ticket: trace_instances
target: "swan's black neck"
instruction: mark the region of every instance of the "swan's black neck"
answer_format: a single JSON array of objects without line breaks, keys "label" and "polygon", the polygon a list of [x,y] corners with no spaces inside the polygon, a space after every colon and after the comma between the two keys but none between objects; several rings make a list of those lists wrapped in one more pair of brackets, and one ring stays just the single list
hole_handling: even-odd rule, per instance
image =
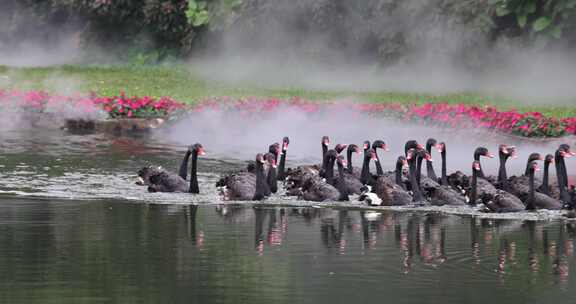
[{"label": "swan's black neck", "polygon": [[192,161],[190,183],[189,189],[189,193],[193,193],[197,194],[199,193],[199,189],[197,177],[197,161],[198,155],[197,151],[193,151],[195,152],[192,152]]},{"label": "swan's black neck", "polygon": [[534,174],[534,170],[535,169],[531,168],[528,173],[529,179],[529,194],[526,206],[527,211],[528,210],[534,210],[535,208],[534,202],[535,200]]},{"label": "swan's black neck", "polygon": [[268,185],[270,190],[272,193],[276,193],[278,189],[277,182],[277,169],[272,166],[270,166],[268,171],[267,182]]},{"label": "swan's black neck", "polygon": [[419,202],[423,200],[423,197],[421,193],[419,188],[419,184],[417,181],[416,176],[416,172],[417,168],[416,163],[414,159],[411,159],[409,163],[409,177],[413,194],[413,201],[415,202]]},{"label": "swan's black neck", "polygon": [[186,180],[187,178],[188,164],[191,153],[190,149],[189,151],[188,149],[185,154],[184,158],[181,163],[179,170],[179,175],[182,179]]},{"label": "swan's black neck", "polygon": [[442,169],[441,184],[444,185],[448,185],[447,174],[446,152],[446,149],[445,144],[441,153],[442,163]]},{"label": "swan's black neck", "polygon": [[253,198],[253,200],[263,200],[266,196],[267,188],[266,179],[264,175],[264,169],[263,165],[261,161],[257,160],[256,163],[256,185],[255,192]]},{"label": "swan's black neck", "polygon": [[555,154],[555,165],[557,177],[558,185],[560,193],[560,200],[566,203],[570,202],[570,196],[568,192],[567,185],[567,175],[564,161],[564,157],[560,154],[560,150],[557,150]]},{"label": "swan's black neck", "polygon": [[282,150],[282,154],[280,158],[279,166],[278,167],[278,171],[277,180],[284,180],[286,177],[285,166],[287,150],[283,149]]},{"label": "swan's black neck", "polygon": [[417,161],[416,176],[416,180],[418,185],[422,184],[421,183],[421,170],[423,159],[422,157],[417,157]]},{"label": "swan's black neck", "polygon": [[371,157],[369,152],[365,152],[364,155],[364,159],[361,174],[361,182],[364,184],[368,184],[370,180],[370,172],[369,165]]},{"label": "swan's black neck", "polygon": [[402,175],[403,165],[404,165],[403,161],[398,161],[396,165],[395,177],[395,181],[397,185],[398,185],[404,189],[405,187],[402,181]]},{"label": "swan's black neck", "polygon": [[[438,179],[435,173],[432,162],[430,160],[426,160],[427,176],[429,178],[435,181],[439,180]],[[431,155],[432,150],[430,145],[427,145],[427,153]]]},{"label": "swan's black neck", "polygon": [[375,155],[375,164],[378,177],[384,174],[382,166],[381,166],[379,157],[377,151],[377,149],[374,149]]},{"label": "swan's black neck", "polygon": [[344,167],[342,163],[338,162],[337,163],[339,175],[337,186],[337,190],[340,192],[339,201],[349,201],[349,197],[347,191],[345,183],[344,172]]},{"label": "swan's black neck", "polygon": [[540,192],[546,195],[550,196],[549,181],[549,171],[550,161],[545,161],[544,166],[543,178],[541,186],[538,188],[539,192]]},{"label": "swan's black neck", "polygon": [[500,155],[500,163],[499,168],[498,179],[497,188],[503,190],[507,191],[508,190],[507,183],[508,183],[507,178],[506,165],[507,157]]},{"label": "swan's black neck", "polygon": [[352,158],[353,151],[352,149],[348,149],[347,152],[347,168],[348,172],[352,174],[353,173]]},{"label": "swan's black neck", "polygon": [[470,199],[469,204],[473,206],[475,206],[477,201],[477,180],[479,171],[473,168],[473,171],[471,183],[471,188],[469,198]]},{"label": "swan's black neck", "polygon": [[326,146],[323,142],[322,144],[322,167],[324,168],[326,165],[326,154],[328,150],[327,144]]},{"label": "swan's black neck", "polygon": [[477,173],[477,177],[480,178],[485,178],[481,164],[480,159],[480,153],[479,153],[476,151],[475,150],[474,156],[474,160],[479,162],[478,163],[480,168]]},{"label": "swan's black neck", "polygon": [[328,157],[328,158],[326,161],[325,178],[327,183],[331,185],[334,185],[334,167],[335,159],[332,157]]}]

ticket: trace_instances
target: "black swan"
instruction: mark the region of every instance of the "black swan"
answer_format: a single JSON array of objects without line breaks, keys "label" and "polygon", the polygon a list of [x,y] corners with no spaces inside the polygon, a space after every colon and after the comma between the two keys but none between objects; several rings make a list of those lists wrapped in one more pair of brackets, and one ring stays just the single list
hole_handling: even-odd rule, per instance
[{"label": "black swan", "polygon": [[[460,191],[455,191],[452,187],[440,185],[437,178],[423,177],[418,178],[421,174],[421,168],[422,160],[425,158],[428,164],[432,161],[427,149],[425,154],[420,155],[417,164],[416,172],[417,176],[417,182],[421,192],[433,205],[440,206],[446,205],[457,206],[462,206],[466,204],[466,198],[462,195]],[[427,145],[432,144],[430,147],[436,145],[435,140],[431,141],[429,139]]]},{"label": "black swan", "polygon": [[559,197],[559,192],[557,188],[558,187],[550,188],[549,183],[549,170],[550,164],[554,164],[554,155],[550,154],[547,154],[544,160],[544,169],[542,181],[540,187],[538,187],[537,191],[552,197]]},{"label": "black swan", "polygon": [[[527,204],[528,209],[543,209],[558,210],[562,208],[563,204],[558,200],[542,193],[538,192],[531,194],[535,181],[534,172],[538,167],[536,162],[542,159],[539,153],[532,153],[529,157],[527,163],[528,175],[518,176],[513,176],[508,179],[508,189],[507,191],[516,196]],[[532,205],[528,208],[528,203]]]},{"label": "black swan", "polygon": [[322,165],[307,165],[299,166],[296,168],[291,168],[286,171],[286,182],[285,186],[286,190],[286,195],[291,196],[297,196],[301,195],[301,188],[304,183],[310,178],[316,177],[320,176],[326,165],[325,161],[326,155],[330,141],[328,136],[324,136],[321,138],[322,156]]},{"label": "black swan", "polygon": [[370,160],[376,160],[376,154],[374,150],[370,148],[364,150],[363,166],[362,167],[361,176],[360,180],[362,184],[370,184],[374,181],[374,177],[370,174]]},{"label": "black swan", "polygon": [[[277,168],[276,161],[277,155],[276,155],[272,153],[268,153],[264,155],[264,157],[268,165],[268,170],[266,178],[266,181],[270,191],[272,193],[276,193],[278,189],[277,182],[277,171],[276,166]],[[268,197],[271,193],[266,193]]]},{"label": "black swan", "polygon": [[286,169],[285,165],[286,161],[286,156],[288,148],[290,141],[288,137],[284,137],[282,142],[281,155],[278,167],[278,174],[277,178],[280,182],[286,179]]},{"label": "black swan", "polygon": [[575,155],[575,153],[570,151],[570,146],[566,144],[561,144],[555,153],[555,163],[559,192],[559,199],[565,203],[570,203],[571,199],[570,195],[568,191],[568,177],[565,163],[564,159]]},{"label": "black swan", "polygon": [[[347,168],[344,169],[343,174],[343,178],[344,186],[346,190],[347,194],[361,194],[363,185],[360,179],[360,173],[358,170],[354,171],[354,169],[351,164],[352,154],[353,152],[361,153],[357,145],[352,144],[348,145],[347,154],[348,161],[343,163],[347,163]],[[337,176],[340,177],[340,171]],[[355,174],[349,172],[355,172]]]},{"label": "black swan", "polygon": [[492,158],[495,156],[489,152],[487,148],[483,147],[478,147],[474,152],[474,160],[479,162],[480,168],[477,173],[479,178],[485,178],[484,171],[483,173],[482,167],[480,161],[480,157],[482,156],[490,158]]},{"label": "black swan", "polygon": [[405,184],[409,182],[404,176],[404,168],[408,168],[408,163],[405,156],[399,156],[397,159],[394,171],[390,171],[383,173],[385,174],[381,177],[388,179],[389,183],[396,184],[405,190],[407,189],[407,185]]},{"label": "black swan", "polygon": [[500,189],[505,191],[509,191],[509,185],[507,173],[506,168],[506,163],[510,157],[516,157],[516,148],[513,146],[509,146],[501,144],[499,147],[499,167],[498,176],[496,182],[494,183],[497,189]]},{"label": "black swan", "polygon": [[[138,178],[135,184],[143,186],[146,185],[150,185],[150,177],[164,173],[165,174],[171,174],[159,166],[153,166],[149,165],[142,168],[137,172]],[[186,151],[183,159],[180,165],[178,176],[180,176],[185,181],[187,177],[188,164],[190,156],[192,152],[190,146]]]},{"label": "black swan", "polygon": [[483,180],[480,176],[481,169],[480,162],[475,159],[472,166],[472,174],[470,196],[470,205],[476,205],[479,197],[481,201],[491,212],[518,212],[525,209],[524,204],[516,197],[507,192],[495,188],[495,187],[488,183],[484,185],[485,188],[480,195],[478,188],[478,181]]},{"label": "black swan", "polygon": [[347,150],[347,167],[345,171],[347,173],[352,174],[358,178],[360,177],[360,171],[353,167],[352,160],[352,155],[353,153],[360,154],[361,152],[358,146],[354,144],[349,144]]},{"label": "black swan", "polygon": [[[344,169],[346,165],[346,161],[343,156],[339,155],[338,155],[336,159],[336,161],[338,169],[338,177],[336,181],[336,187],[340,194],[338,201],[349,201],[349,197],[348,186],[347,182],[345,179],[346,174],[345,173]],[[359,182],[357,179],[355,180]]]},{"label": "black swan", "polygon": [[375,164],[378,177],[384,174],[380,160],[378,156],[377,150],[380,149],[384,151],[389,151],[384,141],[380,140],[377,140],[372,143],[372,147],[371,147],[374,151],[376,156],[375,160]]},{"label": "black swan", "polygon": [[318,176],[314,176],[306,180],[301,187],[301,193],[299,197],[301,199],[309,201],[338,201],[341,197],[341,193],[334,186],[333,169],[337,156],[337,151],[331,150],[326,152],[323,162],[325,163],[325,178],[323,179]]},{"label": "black swan", "polygon": [[[204,155],[205,152],[201,144],[197,143],[189,147],[189,148],[185,155],[192,156],[192,163],[189,186],[186,182],[186,174],[188,161],[187,159],[183,160],[180,170],[180,174],[178,175],[164,171],[162,171],[156,174],[149,176],[148,192],[187,192],[196,194],[199,193],[199,189],[197,177],[197,159],[199,155]],[[184,176],[181,176],[182,172]]]},{"label": "black swan", "polygon": [[[433,167],[433,163],[427,159],[426,163],[427,173],[427,177],[435,181],[439,181],[436,175]],[[433,138],[431,138],[427,140],[426,145],[426,150],[429,155],[432,155],[432,148],[438,148],[437,140]]]},{"label": "black swan", "polygon": [[416,178],[417,172],[417,167],[416,163],[419,158],[425,159],[427,153],[422,149],[416,150],[412,148],[405,153],[407,154],[406,158],[408,162],[409,166],[409,173],[410,189],[413,194],[413,202],[424,202],[424,196],[423,196]]},{"label": "black swan", "polygon": [[[401,206],[412,203],[412,197],[403,187],[403,183],[401,175],[403,170],[403,167],[407,165],[406,157],[400,156],[396,163],[396,172],[388,172],[381,176],[377,177],[373,184],[365,186],[362,193],[359,198],[360,201],[363,201],[370,205]],[[395,175],[395,178],[392,178],[391,175]]]},{"label": "black swan", "polygon": [[256,157],[254,172],[240,172],[223,177],[216,185],[219,187],[224,187],[223,192],[225,200],[242,200],[246,201],[255,200],[261,200],[265,198],[267,192],[270,191],[266,181],[264,169],[264,165],[266,161],[263,154],[259,153]]}]

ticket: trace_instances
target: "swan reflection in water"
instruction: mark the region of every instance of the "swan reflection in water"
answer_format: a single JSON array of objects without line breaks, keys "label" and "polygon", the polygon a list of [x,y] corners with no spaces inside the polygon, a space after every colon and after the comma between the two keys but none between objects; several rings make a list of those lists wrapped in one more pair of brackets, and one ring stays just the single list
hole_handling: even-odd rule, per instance
[{"label": "swan reflection in water", "polygon": [[[576,238],[576,222],[544,222],[513,220],[500,220],[471,217],[446,216],[435,213],[380,212],[303,207],[297,208],[290,207],[280,208],[263,206],[223,205],[216,206],[215,211],[224,224],[246,223],[254,225],[254,248],[258,256],[284,250],[294,241],[303,242],[307,246],[316,246],[316,241],[329,252],[339,255],[369,255],[390,254],[389,248],[396,248],[401,273],[406,274],[426,268],[439,269],[446,265],[468,262],[474,270],[487,269],[494,273],[503,284],[510,275],[520,275],[525,269],[534,274],[546,274],[554,276],[554,283],[565,284],[570,276],[570,262],[574,255],[574,242]],[[196,207],[192,206],[188,211],[190,232],[193,241],[199,247],[210,240],[195,228]],[[297,229],[290,239],[288,232],[291,223]]]}]

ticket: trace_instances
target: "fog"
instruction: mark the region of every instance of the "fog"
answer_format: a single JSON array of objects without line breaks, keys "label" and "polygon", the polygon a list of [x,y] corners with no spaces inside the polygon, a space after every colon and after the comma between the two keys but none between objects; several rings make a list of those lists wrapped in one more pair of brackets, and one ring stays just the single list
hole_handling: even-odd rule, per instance
[{"label": "fog", "polygon": [[[403,123],[389,119],[363,116],[355,112],[341,111],[332,115],[311,115],[286,107],[270,113],[260,118],[246,116],[231,112],[209,111],[192,114],[161,134],[179,145],[188,145],[198,142],[203,144],[208,153],[208,157],[236,160],[253,160],[256,153],[267,151],[270,144],[281,141],[284,136],[290,136],[290,145],[287,155],[289,165],[321,163],[321,136],[328,135],[331,139],[331,149],[338,143],[347,144],[356,144],[361,147],[364,140],[384,139],[391,151],[386,152],[378,150],[383,167],[392,171],[397,157],[404,154],[404,145],[407,140],[414,139],[423,144],[431,137],[447,144],[448,171],[462,170],[470,173],[473,151],[480,146],[485,146],[497,157],[492,159],[482,159],[483,168],[488,175],[497,175],[498,159],[498,144],[517,145],[518,158],[508,160],[509,174],[523,174],[528,154],[539,151],[543,156],[549,153],[553,154],[559,143],[568,140],[563,139],[544,141],[521,140],[474,129],[446,129]],[[432,152],[437,174],[440,174],[441,158],[435,148]],[[361,155],[353,155],[353,166],[361,167],[362,159]]]}]

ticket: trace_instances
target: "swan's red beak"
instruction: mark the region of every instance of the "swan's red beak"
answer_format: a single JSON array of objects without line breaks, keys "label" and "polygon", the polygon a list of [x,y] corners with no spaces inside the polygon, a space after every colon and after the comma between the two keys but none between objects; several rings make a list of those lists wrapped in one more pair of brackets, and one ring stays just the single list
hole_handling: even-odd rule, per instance
[{"label": "swan's red beak", "polygon": [[383,150],[387,152],[390,151],[390,150],[387,145],[384,144],[382,147]]},{"label": "swan's red beak", "polygon": [[436,148],[439,153],[442,153],[444,150],[444,144],[438,144],[437,143]]},{"label": "swan's red beak", "polygon": [[566,154],[568,155],[566,157],[568,158],[576,155],[576,152],[569,151],[568,150]]},{"label": "swan's red beak", "polygon": [[423,145],[419,144],[417,144],[417,149],[424,149]]},{"label": "swan's red beak", "polygon": [[408,163],[407,160],[403,160],[403,167],[408,167]]},{"label": "swan's red beak", "polygon": [[347,166],[347,161],[345,160],[341,160],[341,162],[343,166]]},{"label": "swan's red beak", "polygon": [[369,148],[368,145],[369,144],[364,144],[363,147],[365,150]]},{"label": "swan's red beak", "polygon": [[430,154],[426,153],[425,158],[427,161],[433,162],[433,160]]},{"label": "swan's red beak", "polygon": [[204,149],[198,149],[198,155],[205,155],[206,153]]},{"label": "swan's red beak", "polygon": [[489,158],[494,158],[494,155],[492,153],[488,152],[485,156]]},{"label": "swan's red beak", "polygon": [[271,161],[271,165],[273,168],[277,168],[276,161],[274,160]]},{"label": "swan's red beak", "polygon": [[288,149],[289,144],[285,142],[284,141],[282,149],[284,150],[284,151]]}]

